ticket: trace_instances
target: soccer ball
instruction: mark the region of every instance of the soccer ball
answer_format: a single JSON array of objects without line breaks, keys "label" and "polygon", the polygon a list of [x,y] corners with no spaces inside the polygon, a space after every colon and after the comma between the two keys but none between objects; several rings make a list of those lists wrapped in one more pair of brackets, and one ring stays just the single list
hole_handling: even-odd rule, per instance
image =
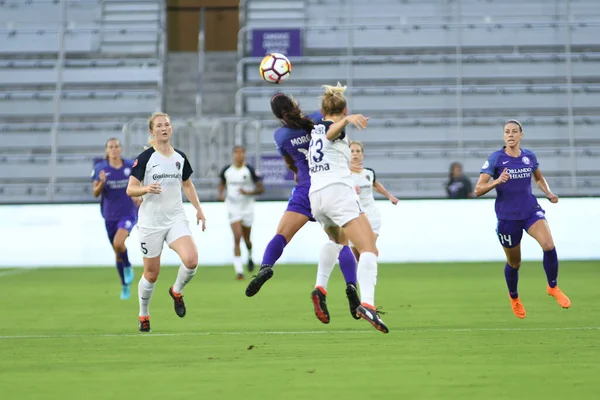
[{"label": "soccer ball", "polygon": [[289,77],[291,72],[291,63],[283,54],[277,53],[271,53],[263,58],[260,64],[260,68],[259,68],[261,76],[266,82],[278,84]]}]

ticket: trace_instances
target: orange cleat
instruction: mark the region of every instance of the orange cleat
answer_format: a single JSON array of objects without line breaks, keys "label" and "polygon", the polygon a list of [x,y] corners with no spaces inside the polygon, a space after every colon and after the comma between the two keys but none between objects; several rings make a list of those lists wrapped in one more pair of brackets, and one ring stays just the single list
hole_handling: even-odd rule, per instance
[{"label": "orange cleat", "polygon": [[570,307],[571,306],[571,302],[569,298],[556,286],[553,288],[549,286],[547,286],[547,294],[555,298],[558,304],[562,307],[566,309]]},{"label": "orange cleat", "polygon": [[511,305],[513,312],[518,318],[522,319],[526,317],[526,312],[524,307],[519,297],[515,298],[516,299],[511,298],[509,293],[509,297],[511,304]]}]

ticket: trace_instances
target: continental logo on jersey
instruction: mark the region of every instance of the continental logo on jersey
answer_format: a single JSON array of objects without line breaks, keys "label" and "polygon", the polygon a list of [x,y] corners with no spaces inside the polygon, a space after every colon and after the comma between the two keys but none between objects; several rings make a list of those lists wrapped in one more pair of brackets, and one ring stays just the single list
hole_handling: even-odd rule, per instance
[{"label": "continental logo on jersey", "polygon": [[152,175],[153,180],[166,179],[180,179],[182,178],[182,174],[181,173],[173,174],[164,173],[160,174],[156,174]]}]

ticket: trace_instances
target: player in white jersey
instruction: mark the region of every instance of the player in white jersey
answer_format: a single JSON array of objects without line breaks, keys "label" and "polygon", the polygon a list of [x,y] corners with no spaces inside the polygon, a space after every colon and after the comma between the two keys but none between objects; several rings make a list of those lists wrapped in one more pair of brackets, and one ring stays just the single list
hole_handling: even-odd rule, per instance
[{"label": "player in white jersey", "polygon": [[205,230],[205,218],[194,186],[190,178],[193,171],[185,154],[171,146],[170,140],[173,132],[169,116],[163,113],[153,113],[149,120],[150,147],[140,154],[134,162],[127,189],[127,195],[134,197],[144,197],[138,216],[138,228],[141,250],[144,262],[144,272],[139,282],[138,291],[140,308],[139,317],[139,332],[150,332],[149,304],[160,269],[160,256],[165,242],[178,254],[182,261],[175,283],[169,289],[169,293],[173,300],[176,314],[180,317],[184,317],[186,312],[182,294],[183,287],[193,278],[197,270],[198,252],[191,233],[183,205],[181,189],[196,210],[196,217],[198,225],[202,220],[202,230]]},{"label": "player in white jersey", "polygon": [[356,309],[356,314],[366,320],[383,333],[388,333],[388,329],[378,314],[374,302],[375,288],[377,276],[377,250],[372,228],[361,208],[359,199],[355,190],[350,165],[350,142],[343,129],[351,123],[359,129],[367,128],[368,119],[359,114],[347,115],[346,99],[343,94],[346,88],[338,84],[336,87],[326,85],[321,106],[323,119],[317,122],[312,131],[308,157],[311,177],[310,200],[312,213],[316,220],[322,224],[331,241],[321,251],[315,288],[311,295],[316,316],[322,323],[328,323],[330,319],[326,304],[327,284],[339,253],[350,238],[361,254],[358,266],[357,276],[362,302]]},{"label": "player in white jersey", "polygon": [[[367,216],[377,239],[379,235],[382,221],[380,212],[376,205],[373,190],[385,196],[394,205],[398,204],[398,199],[387,191],[383,185],[376,179],[376,175],[373,169],[363,167],[364,153],[364,147],[362,143],[358,141],[351,141],[351,158],[350,167],[354,181],[356,191],[359,196],[361,207]],[[352,250],[358,261],[360,254],[356,248],[352,246]]]},{"label": "player in white jersey", "polygon": [[220,174],[220,182],[218,190],[218,199],[225,202],[234,239],[234,253],[233,264],[237,279],[244,279],[244,270],[241,255],[240,242],[243,237],[248,253],[248,269],[251,273],[255,269],[252,257],[251,229],[254,217],[255,196],[264,193],[264,187],[260,178],[251,165],[246,164],[246,155],[245,148],[241,146],[234,146],[233,151],[233,163],[223,168]]}]

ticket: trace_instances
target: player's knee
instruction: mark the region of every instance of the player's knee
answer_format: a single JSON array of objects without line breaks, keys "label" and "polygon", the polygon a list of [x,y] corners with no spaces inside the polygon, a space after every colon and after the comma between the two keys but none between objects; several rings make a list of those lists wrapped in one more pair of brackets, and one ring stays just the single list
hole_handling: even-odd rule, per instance
[{"label": "player's knee", "polygon": [[555,246],[552,239],[547,239],[549,240],[545,240],[540,243],[543,250],[544,251],[549,251],[553,249],[554,249]]},{"label": "player's knee", "polygon": [[145,271],[144,274],[144,276],[148,282],[153,283],[154,283],[157,281],[159,273],[159,271]]},{"label": "player's knee", "polygon": [[113,242],[113,247],[116,253],[122,253],[127,250],[126,249],[125,242],[117,239],[116,238]]},{"label": "player's knee", "polygon": [[518,259],[511,259],[507,260],[507,264],[511,267],[515,269],[519,269],[521,265],[521,260],[520,258]]},{"label": "player's knee", "polygon": [[198,264],[198,255],[197,253],[193,253],[187,255],[182,258],[182,262],[186,268],[191,269],[195,269]]}]

